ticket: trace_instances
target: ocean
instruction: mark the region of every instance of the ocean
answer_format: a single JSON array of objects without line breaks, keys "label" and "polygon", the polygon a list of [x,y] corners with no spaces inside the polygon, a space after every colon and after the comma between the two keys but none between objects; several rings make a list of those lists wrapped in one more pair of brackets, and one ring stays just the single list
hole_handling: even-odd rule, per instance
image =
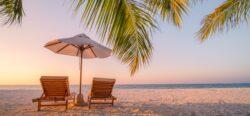
[{"label": "ocean", "polygon": [[[210,88],[246,88],[250,87],[250,83],[218,83],[214,84],[129,84],[119,85],[115,85],[115,89],[193,89]],[[0,90],[41,90],[41,86],[39,85],[0,85]],[[77,85],[71,85],[70,88],[74,90],[78,90],[79,86]],[[82,86],[85,90],[90,88],[90,85],[84,85]]]}]

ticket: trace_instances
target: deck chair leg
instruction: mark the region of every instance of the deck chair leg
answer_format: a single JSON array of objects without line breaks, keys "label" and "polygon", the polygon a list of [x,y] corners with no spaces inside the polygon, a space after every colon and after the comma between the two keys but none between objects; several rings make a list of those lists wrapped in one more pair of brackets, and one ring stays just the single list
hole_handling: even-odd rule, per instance
[{"label": "deck chair leg", "polygon": [[111,104],[113,108],[114,100],[113,98],[112,100],[112,104]]},{"label": "deck chair leg", "polygon": [[41,101],[39,99],[38,104],[38,111],[42,110],[41,109]]},{"label": "deck chair leg", "polygon": [[89,110],[91,107],[91,100],[89,98],[88,103]]},{"label": "deck chair leg", "polygon": [[75,103],[75,95],[73,98],[73,103]]},{"label": "deck chair leg", "polygon": [[66,111],[68,108],[68,100],[66,100]]}]

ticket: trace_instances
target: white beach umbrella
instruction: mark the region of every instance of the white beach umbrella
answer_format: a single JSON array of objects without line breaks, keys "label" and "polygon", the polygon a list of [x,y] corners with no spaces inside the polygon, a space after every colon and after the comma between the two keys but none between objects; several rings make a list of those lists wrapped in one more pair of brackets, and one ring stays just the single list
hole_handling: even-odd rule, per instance
[{"label": "white beach umbrella", "polygon": [[79,93],[77,97],[77,103],[81,105],[85,104],[84,103],[83,96],[81,92],[82,78],[82,59],[85,58],[105,58],[110,56],[111,54],[111,49],[108,48],[92,40],[87,36],[84,34],[80,34],[73,37],[57,39],[49,42],[45,44],[44,48],[45,47],[54,52],[54,53],[61,54],[65,55],[76,56],[80,58],[80,82]]}]

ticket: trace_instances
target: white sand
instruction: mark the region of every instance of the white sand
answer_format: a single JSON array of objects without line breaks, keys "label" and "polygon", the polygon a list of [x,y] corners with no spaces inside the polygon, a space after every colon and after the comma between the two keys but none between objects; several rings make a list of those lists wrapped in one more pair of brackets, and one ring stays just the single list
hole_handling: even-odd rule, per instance
[{"label": "white sand", "polygon": [[113,108],[106,105],[99,105],[95,106],[90,110],[88,110],[88,107],[81,107],[71,106],[68,111],[64,111],[64,107],[43,107],[41,112],[37,112],[37,106],[31,102],[31,99],[40,96],[41,91],[35,90],[0,90],[0,115],[81,115],[85,114],[94,115],[119,115],[142,114],[165,115],[190,116],[211,115],[242,116],[250,116],[250,88],[229,88],[225,89],[115,89],[114,94],[118,99],[115,104]]}]

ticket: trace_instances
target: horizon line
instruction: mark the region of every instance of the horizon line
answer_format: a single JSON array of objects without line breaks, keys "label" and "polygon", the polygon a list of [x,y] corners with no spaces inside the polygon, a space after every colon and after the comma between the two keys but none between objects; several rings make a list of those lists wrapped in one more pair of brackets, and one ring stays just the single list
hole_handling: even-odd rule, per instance
[{"label": "horizon line", "polygon": [[[222,82],[218,83],[174,83],[176,84],[172,83],[167,84],[169,83],[150,83],[140,84],[142,83],[136,84],[114,84],[117,85],[203,85],[207,84],[211,85],[218,84],[250,84],[250,82],[233,82],[235,83],[229,82],[231,83],[227,82],[220,83]],[[41,84],[0,84],[0,86],[32,86],[39,85]],[[83,86],[86,85],[93,85],[91,84],[83,84]],[[72,85],[77,85],[77,86],[80,84],[69,84]]]}]

